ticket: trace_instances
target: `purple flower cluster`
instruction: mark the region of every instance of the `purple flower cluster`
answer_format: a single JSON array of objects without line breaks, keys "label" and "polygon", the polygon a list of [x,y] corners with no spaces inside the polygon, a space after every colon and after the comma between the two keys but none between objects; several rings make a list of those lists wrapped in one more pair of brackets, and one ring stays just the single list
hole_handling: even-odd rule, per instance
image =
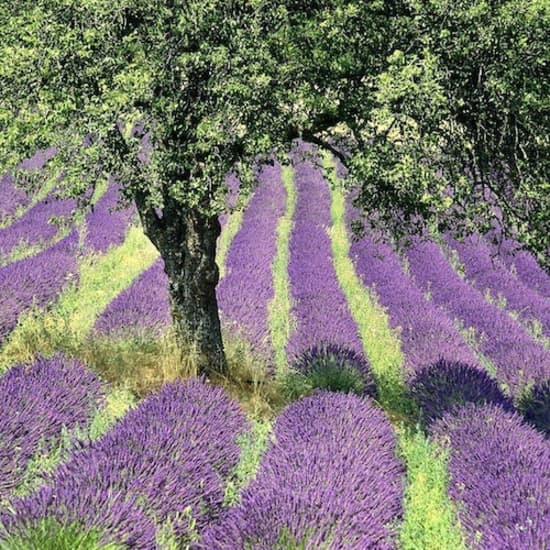
[{"label": "purple flower cluster", "polygon": [[6,173],[0,180],[0,195],[1,199],[0,204],[0,223],[14,215],[17,209],[17,208],[25,206],[29,203],[30,198],[24,190],[14,185],[11,177]]},{"label": "purple flower cluster", "polygon": [[135,210],[132,206],[128,206],[122,209],[116,209],[119,200],[120,186],[111,179],[107,190],[94,207],[93,211],[86,217],[86,230],[85,249],[93,251],[103,253],[111,246],[121,245],[125,238],[130,222]]},{"label": "purple flower cluster", "polygon": [[156,529],[170,521],[177,537],[188,537],[192,518],[198,532],[221,513],[224,494],[224,480],[239,460],[239,448],[234,440],[249,427],[237,403],[229,399],[223,391],[196,379],[185,383],[178,382],[167,385],[158,393],[148,398],[128,414],[111,430],[96,442],[84,446],[54,473],[50,484],[31,496],[13,502],[14,512],[0,515],[0,519],[9,535],[21,532],[36,525],[41,518],[51,517],[63,524],[76,523],[84,529],[91,529],[104,533],[102,543],[115,542],[139,549],[155,548]]},{"label": "purple flower cluster", "polygon": [[331,343],[322,342],[309,348],[296,358],[291,366],[293,370],[304,375],[315,388],[326,389],[333,391],[354,391],[359,394],[373,397],[377,395],[376,381],[368,363],[363,354],[359,354],[353,350]]},{"label": "purple flower cluster", "polygon": [[66,284],[77,279],[78,275],[78,265],[76,259],[76,253],[78,245],[78,235],[74,229],[69,235],[54,245],[35,255],[9,264],[4,267],[0,268],[0,346],[16,325],[20,315],[34,306],[43,307],[55,299]]},{"label": "purple flower cluster", "polygon": [[28,464],[37,451],[48,452],[58,442],[64,427],[70,431],[76,428],[85,428],[91,414],[103,401],[103,386],[94,373],[81,364],[60,356],[49,359],[38,358],[32,366],[18,365],[12,368],[0,378],[0,457],[0,505],[9,497],[11,492],[20,485]]},{"label": "purple flower cluster", "polygon": [[508,240],[503,245],[500,251],[500,258],[506,265],[514,271],[518,278],[523,284],[536,291],[546,298],[550,300],[550,277],[538,263],[535,257],[527,251],[520,251],[518,245],[512,241]]},{"label": "purple flower cluster", "polygon": [[201,547],[207,549],[231,550],[239,548],[262,549],[283,548],[345,548],[363,550],[370,548],[382,549],[395,547],[395,538],[389,526],[400,519],[402,499],[403,466],[395,456],[396,439],[388,419],[366,398],[360,398],[352,394],[319,392],[290,405],[278,418],[274,428],[274,440],[266,451],[255,479],[243,492],[240,505],[231,509],[204,533]]},{"label": "purple flower cluster", "polygon": [[163,260],[159,258],[155,263],[136,278],[131,285],[111,301],[95,322],[95,331],[107,335],[118,336],[137,335],[141,333],[156,335],[160,334],[170,323],[170,312],[168,290],[168,281],[165,273]]},{"label": "purple flower cluster", "polygon": [[448,238],[448,242],[457,250],[461,262],[465,269],[465,274],[470,283],[482,292],[489,290],[494,297],[501,295],[506,299],[506,308],[519,313],[519,318],[528,321],[536,320],[542,324],[542,332],[546,337],[550,337],[550,302],[517,279],[498,258],[492,258],[489,246],[480,236],[471,236],[461,242]]},{"label": "purple flower cluster", "polygon": [[226,274],[217,287],[217,296],[224,322],[250,341],[254,350],[269,358],[274,354],[269,338],[268,305],[274,295],[272,265],[276,252],[277,222],[285,211],[286,195],[281,179],[281,169],[279,164],[262,166],[258,176],[258,187],[253,196],[243,217],[242,226],[232,242],[226,261]]},{"label": "purple flower cluster", "polygon": [[325,342],[329,342],[349,348],[361,354],[363,350],[357,326],[352,317],[344,294],[340,287],[333,265],[331,241],[327,232],[331,225],[331,199],[329,187],[320,170],[310,160],[301,160],[295,163],[295,181],[297,197],[294,226],[289,245],[290,256],[288,270],[289,274],[291,298],[293,305],[291,314],[296,321],[296,329],[289,339],[287,346],[287,352],[291,361],[311,346]]},{"label": "purple flower cluster", "polygon": [[69,216],[76,207],[76,203],[74,199],[56,199],[53,193],[50,193],[47,198],[39,202],[32,207],[20,218],[7,227],[0,229],[0,262],[9,256],[17,246],[23,243],[30,245],[36,245],[50,241],[55,238],[59,230],[58,226],[50,222],[51,218],[56,217],[64,218]]},{"label": "purple flower cluster", "polygon": [[481,292],[471,286],[457,275],[436,244],[432,242],[417,242],[408,252],[409,267],[412,275],[424,292],[429,292],[434,304],[444,308],[451,316],[461,320],[465,327],[474,329],[479,339],[479,349],[493,364],[497,370],[497,379],[505,384],[514,396],[530,382],[536,382],[550,377],[550,352],[532,338],[520,324],[495,305],[487,302]]},{"label": "purple flower cluster", "polygon": [[472,548],[487,550],[518,549],[547,549],[550,538],[550,444],[538,432],[523,422],[518,415],[493,404],[481,405],[469,404],[456,413],[446,415],[433,425],[433,437],[451,450],[448,468],[450,476],[449,494],[458,506],[458,515],[468,542]]},{"label": "purple flower cluster", "polygon": [[357,272],[363,284],[368,288],[373,288],[381,305],[386,308],[392,328],[399,329],[402,349],[405,356],[405,369],[409,378],[425,366],[434,364],[440,359],[463,362],[475,366],[479,366],[477,359],[463,338],[457,331],[451,319],[441,310],[425,298],[423,294],[403,269],[398,256],[389,245],[383,242],[376,242],[367,235],[360,239],[353,238],[351,231],[351,222],[357,218],[357,213],[351,206],[351,195],[348,200],[347,219],[352,241],[350,252]]},{"label": "purple flower cluster", "polygon": [[513,404],[510,398],[505,396],[494,379],[490,377],[486,371],[463,363],[445,360],[441,360],[436,363],[428,366],[419,371],[412,382],[410,388],[412,397],[416,400],[420,408],[424,425],[428,426],[448,413],[454,413],[468,403],[485,404],[490,403],[498,405],[507,410],[513,410]]},{"label": "purple flower cluster", "polygon": [[49,160],[54,157],[57,152],[55,147],[51,147],[44,150],[39,150],[31,157],[22,161],[19,166],[29,171],[34,170],[39,170],[43,169],[45,163]]}]

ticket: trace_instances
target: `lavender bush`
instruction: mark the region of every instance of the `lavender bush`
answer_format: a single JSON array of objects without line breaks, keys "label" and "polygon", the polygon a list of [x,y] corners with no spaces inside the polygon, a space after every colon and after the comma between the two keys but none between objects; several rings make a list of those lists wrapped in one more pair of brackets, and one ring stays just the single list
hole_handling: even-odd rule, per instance
[{"label": "lavender bush", "polygon": [[523,422],[518,415],[493,404],[480,405],[468,404],[459,411],[446,415],[434,424],[432,431],[434,438],[449,449],[450,457],[448,467],[450,478],[449,495],[457,505],[458,515],[468,542],[471,548],[487,550],[518,549],[547,549],[550,539],[550,447],[541,434]]},{"label": "lavender bush", "polygon": [[0,269],[0,346],[16,325],[21,314],[34,306],[44,307],[56,298],[66,284],[77,279],[78,273],[78,267],[76,259],[76,252],[78,244],[78,235],[74,229],[69,235],[54,245],[35,255],[12,263]]},{"label": "lavender bush", "polygon": [[103,402],[103,385],[94,373],[78,362],[57,355],[50,359],[38,358],[31,366],[17,365],[0,377],[0,460],[0,508],[24,479],[27,466],[37,451],[49,453],[59,441],[64,428],[70,431],[76,428],[84,428],[89,420],[91,413]]},{"label": "lavender bush", "polygon": [[408,274],[404,272],[399,258],[390,245],[382,241],[375,241],[368,234],[359,239],[353,237],[350,224],[358,215],[356,210],[351,206],[352,196],[348,197],[347,219],[350,237],[352,241],[350,252],[357,272],[364,286],[374,290],[379,302],[387,311],[391,327],[398,330],[405,361],[405,372],[409,378],[424,367],[436,363],[440,359],[465,363],[475,366],[479,366],[478,360],[463,338],[457,331],[451,319],[440,309],[425,297]]},{"label": "lavender bush", "polygon": [[19,246],[23,243],[30,245],[38,245],[53,240],[59,231],[59,227],[49,221],[55,217],[63,218],[67,217],[72,213],[76,206],[74,199],[65,199],[61,200],[55,199],[53,192],[43,200],[37,203],[31,208],[21,217],[8,226],[0,229],[0,263],[4,260]]},{"label": "lavender bush", "polygon": [[376,383],[369,365],[363,355],[342,346],[323,342],[304,351],[292,364],[292,374],[287,377],[287,387],[290,392],[289,398],[294,398],[294,394],[309,393],[315,389],[324,389],[332,391],[354,392],[360,395],[376,396]]},{"label": "lavender bush", "polygon": [[535,384],[525,392],[520,398],[518,407],[527,421],[540,431],[550,438],[550,379]]},{"label": "lavender bush", "polygon": [[224,323],[243,336],[252,344],[252,349],[271,360],[274,352],[269,337],[268,314],[268,304],[273,299],[274,293],[271,267],[276,251],[276,230],[278,219],[284,214],[286,195],[281,179],[281,169],[279,165],[261,167],[258,177],[258,188],[253,196],[243,217],[241,228],[233,240],[226,261],[226,274],[217,287],[217,296]]},{"label": "lavender bush", "polygon": [[122,209],[116,209],[119,198],[120,186],[110,178],[108,190],[105,193],[98,201],[93,210],[86,218],[86,233],[85,246],[86,250],[103,253],[111,246],[121,245],[124,240],[128,228],[135,211],[135,207],[129,206]]},{"label": "lavender bush", "polygon": [[539,321],[542,326],[542,334],[546,337],[550,336],[550,302],[535,291],[525,285],[510,273],[506,266],[496,258],[492,258],[490,249],[486,242],[479,236],[470,236],[462,243],[450,238],[446,239],[458,251],[460,260],[465,269],[465,274],[470,283],[482,292],[489,291],[493,297],[503,296],[506,301],[506,309],[511,310],[518,313],[520,319],[527,321]]},{"label": "lavender bush", "polygon": [[0,520],[9,536],[13,536],[35,526],[41,519],[52,518],[63,525],[77,523],[82,529],[104,532],[103,543],[116,542],[140,549],[154,549],[156,532],[161,525],[170,522],[176,536],[183,541],[193,539],[193,531],[199,532],[221,512],[224,493],[224,480],[239,460],[239,449],[234,440],[249,427],[237,403],[229,399],[222,390],[196,380],[167,384],[159,393],[148,398],[130,412],[103,437],[75,452],[69,461],[59,467],[48,484],[32,496],[13,502],[14,512],[0,515]]},{"label": "lavender bush", "polygon": [[497,378],[506,385],[513,395],[517,395],[527,385],[550,377],[550,351],[532,338],[520,324],[495,305],[487,302],[482,294],[459,277],[455,272],[436,244],[432,242],[417,242],[407,253],[411,273],[422,290],[430,293],[433,303],[445,309],[449,315],[460,320],[466,329],[474,330],[479,340],[479,349],[493,364],[497,371]]},{"label": "lavender bush", "polygon": [[239,548],[259,549],[288,548],[352,548],[360,550],[394,548],[396,541],[390,525],[398,521],[401,513],[403,467],[394,454],[396,443],[393,431],[387,418],[367,399],[350,394],[319,392],[291,405],[278,417],[274,429],[274,440],[266,451],[255,479],[243,492],[240,505],[229,510],[218,523],[207,530],[200,547],[233,550]]},{"label": "lavender bush", "polygon": [[332,261],[331,241],[327,232],[331,224],[330,209],[331,199],[328,184],[320,170],[309,160],[299,160],[295,156],[295,181],[297,196],[294,227],[289,244],[290,254],[288,270],[289,274],[291,299],[293,304],[291,314],[296,322],[296,330],[291,334],[287,347],[288,358],[292,361],[311,346],[323,342],[329,342],[346,347],[360,354],[364,352],[357,326],[352,317],[344,294],[339,285]]},{"label": "lavender bush", "polygon": [[468,403],[483,404],[491,403],[498,405],[507,410],[513,410],[513,405],[511,400],[503,394],[496,381],[483,370],[464,363],[441,360],[434,364],[425,367],[416,374],[410,385],[412,397],[418,402],[424,424],[428,426],[447,413],[454,413]]},{"label": "lavender bush", "polygon": [[170,313],[168,291],[168,281],[164,269],[163,261],[159,258],[154,264],[137,277],[131,285],[111,301],[95,322],[95,331],[102,334],[121,337],[125,336],[142,334],[159,335],[170,324]]}]

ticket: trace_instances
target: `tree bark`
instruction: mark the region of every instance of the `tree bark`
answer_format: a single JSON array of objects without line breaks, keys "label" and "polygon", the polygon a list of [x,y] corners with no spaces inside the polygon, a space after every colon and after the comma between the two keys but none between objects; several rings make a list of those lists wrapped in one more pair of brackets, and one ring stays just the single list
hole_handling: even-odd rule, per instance
[{"label": "tree bark", "polygon": [[216,288],[219,278],[219,271],[215,259],[217,238],[222,230],[217,216],[206,216],[198,210],[166,205],[161,216],[136,196],[136,202],[146,234],[157,248],[164,261],[164,268],[169,280],[169,293],[172,317],[178,345],[184,359],[189,359],[196,365],[198,373],[211,374],[223,374],[228,370],[223,345],[216,293]]}]

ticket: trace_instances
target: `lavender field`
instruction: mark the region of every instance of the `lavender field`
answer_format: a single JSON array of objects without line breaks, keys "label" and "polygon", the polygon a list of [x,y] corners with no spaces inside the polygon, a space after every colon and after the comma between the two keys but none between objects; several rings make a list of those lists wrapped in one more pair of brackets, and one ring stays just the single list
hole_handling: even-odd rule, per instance
[{"label": "lavender field", "polygon": [[[26,194],[5,174],[0,186],[0,549],[352,549],[427,549],[550,550],[550,277],[531,256],[509,241],[498,251],[480,234],[459,241],[448,235],[434,235],[402,251],[368,231],[358,239],[350,229],[357,214],[334,159],[303,143],[293,152],[290,165],[265,166],[258,170],[258,185],[244,208],[223,217],[218,249],[221,277],[216,294],[229,361],[238,374],[231,381],[198,378],[174,356],[167,275],[161,258],[143,233],[133,207],[118,205],[119,185],[111,178],[97,191],[93,210],[62,225],[51,224],[51,217],[70,217],[76,203],[54,198],[54,188]],[[38,170],[55,151],[46,151],[27,163]],[[239,186],[232,175],[227,180],[235,195]]]}]

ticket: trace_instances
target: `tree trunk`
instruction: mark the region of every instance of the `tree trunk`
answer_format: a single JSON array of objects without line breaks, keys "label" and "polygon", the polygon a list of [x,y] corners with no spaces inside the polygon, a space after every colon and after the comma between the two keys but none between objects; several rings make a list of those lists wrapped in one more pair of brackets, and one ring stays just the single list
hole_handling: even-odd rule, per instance
[{"label": "tree trunk", "polygon": [[217,239],[222,229],[217,216],[206,216],[197,210],[165,206],[162,217],[136,199],[141,219],[146,233],[161,254],[169,281],[169,291],[171,310],[178,345],[185,360],[190,359],[196,366],[200,374],[226,373],[227,367],[223,346],[217,300],[215,291],[219,278],[219,271],[215,261]]}]

